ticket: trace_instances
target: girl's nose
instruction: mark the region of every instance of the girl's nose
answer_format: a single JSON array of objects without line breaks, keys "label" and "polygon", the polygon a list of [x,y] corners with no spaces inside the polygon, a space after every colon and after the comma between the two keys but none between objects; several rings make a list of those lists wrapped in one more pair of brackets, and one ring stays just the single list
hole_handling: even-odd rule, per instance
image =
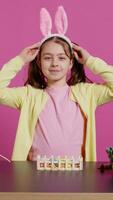
[{"label": "girl's nose", "polygon": [[52,64],[53,68],[55,66],[58,66],[58,62],[57,59],[53,59]]}]

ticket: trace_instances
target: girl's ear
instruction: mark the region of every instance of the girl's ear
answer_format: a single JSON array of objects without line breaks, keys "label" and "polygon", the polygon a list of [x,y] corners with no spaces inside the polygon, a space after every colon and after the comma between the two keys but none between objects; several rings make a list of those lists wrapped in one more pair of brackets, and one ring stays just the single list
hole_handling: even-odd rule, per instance
[{"label": "girl's ear", "polygon": [[69,70],[70,69],[73,67],[73,58],[70,62]]},{"label": "girl's ear", "polygon": [[74,59],[72,58],[70,62],[70,65],[72,69],[74,63]]},{"label": "girl's ear", "polygon": [[39,67],[41,68],[41,59],[39,54],[38,53],[37,60],[36,61]]}]

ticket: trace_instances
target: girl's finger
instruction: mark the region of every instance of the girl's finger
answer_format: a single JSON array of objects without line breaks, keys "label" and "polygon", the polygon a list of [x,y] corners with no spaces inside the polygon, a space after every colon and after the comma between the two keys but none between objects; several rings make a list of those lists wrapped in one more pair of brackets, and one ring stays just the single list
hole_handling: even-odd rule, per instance
[{"label": "girl's finger", "polygon": [[37,50],[34,55],[37,56],[39,51],[40,50]]},{"label": "girl's finger", "polygon": [[29,52],[31,53],[30,54],[34,57],[36,57],[39,51],[40,50],[34,50],[36,51],[33,50]]},{"label": "girl's finger", "polygon": [[82,52],[80,48],[78,49],[74,49],[74,53],[76,53],[79,58],[82,58]]},{"label": "girl's finger", "polygon": [[33,54],[34,54],[40,50],[38,48],[34,48],[32,49],[28,49],[28,53]]},{"label": "girl's finger", "polygon": [[74,50],[81,50],[80,46],[78,46],[74,44],[73,47]]},{"label": "girl's finger", "polygon": [[40,42],[36,43],[30,46],[25,48],[25,49],[29,51],[30,50],[35,49],[39,49],[40,47],[40,43],[38,43]]},{"label": "girl's finger", "polygon": [[37,57],[39,50],[34,53],[32,55],[33,58]]},{"label": "girl's finger", "polygon": [[76,43],[71,41],[72,44],[75,45],[79,46],[80,45]]},{"label": "girl's finger", "polygon": [[39,42],[38,42],[34,44],[29,47],[29,48],[34,49],[35,48],[39,48],[41,43]]}]

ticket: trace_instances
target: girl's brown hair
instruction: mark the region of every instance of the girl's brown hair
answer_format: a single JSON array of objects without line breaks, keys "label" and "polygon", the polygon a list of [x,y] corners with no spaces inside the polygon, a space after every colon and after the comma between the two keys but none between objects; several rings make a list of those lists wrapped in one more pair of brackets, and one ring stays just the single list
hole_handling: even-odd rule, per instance
[{"label": "girl's brown hair", "polygon": [[57,37],[56,36],[48,39],[41,45],[38,55],[31,63],[30,61],[28,72],[28,78],[24,85],[26,85],[28,84],[36,88],[43,89],[47,87],[47,83],[39,65],[38,62],[40,60],[41,52],[43,48],[46,43],[46,42],[50,41],[54,41],[55,43],[59,43],[63,48],[66,54],[70,59],[71,60],[73,60],[73,65],[71,69],[71,73],[70,77],[67,81],[67,83],[69,86],[74,85],[81,82],[85,82],[90,79],[88,79],[85,74],[84,67],[82,64],[78,63],[78,62],[74,56],[73,50],[72,49],[68,43],[63,38]]}]

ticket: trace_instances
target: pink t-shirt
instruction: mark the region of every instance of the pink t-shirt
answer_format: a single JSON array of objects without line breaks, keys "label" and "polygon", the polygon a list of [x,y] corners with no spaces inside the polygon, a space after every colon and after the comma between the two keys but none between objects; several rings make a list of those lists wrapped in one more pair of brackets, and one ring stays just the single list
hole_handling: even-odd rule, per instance
[{"label": "pink t-shirt", "polygon": [[49,98],[45,106],[43,111],[41,113],[37,122],[31,150],[33,155],[32,160],[36,160],[36,156],[37,154],[51,156],[51,155],[56,156],[73,156],[77,159],[81,154],[81,146],[83,142],[83,140],[84,120],[79,107],[77,103],[73,101],[69,98],[70,88],[67,84],[65,86],[59,87],[47,87],[44,91],[48,93],[49,97]]}]

